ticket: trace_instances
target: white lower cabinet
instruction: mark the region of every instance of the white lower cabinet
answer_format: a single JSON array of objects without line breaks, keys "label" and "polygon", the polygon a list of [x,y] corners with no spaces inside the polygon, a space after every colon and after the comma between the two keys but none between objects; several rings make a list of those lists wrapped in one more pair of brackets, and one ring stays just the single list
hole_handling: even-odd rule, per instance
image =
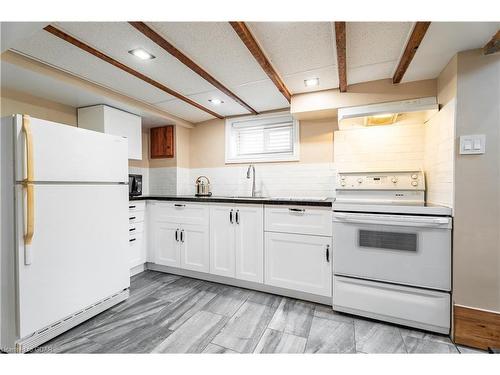
[{"label": "white lower cabinet", "polygon": [[205,226],[193,224],[183,224],[180,228],[180,232],[179,239],[181,268],[202,272],[209,272],[209,232]]},{"label": "white lower cabinet", "polygon": [[153,233],[152,246],[153,254],[154,252],[155,263],[173,267],[180,267],[180,257],[179,234],[179,225],[175,223],[164,222],[158,221],[154,221],[152,224]]},{"label": "white lower cabinet", "polygon": [[227,205],[214,205],[210,207],[210,273],[222,276],[235,277],[235,252],[234,250],[235,244],[234,207]]},{"label": "white lower cabinet", "polygon": [[210,273],[222,276],[263,283],[263,206],[254,205],[225,205],[221,204],[210,206]]},{"label": "white lower cabinet", "polygon": [[[209,272],[210,267],[209,256],[209,237],[208,222],[203,222],[196,220],[185,220],[181,217],[169,215],[169,206],[162,204],[152,205],[151,218],[151,234],[152,238],[151,249],[155,263],[162,265],[202,272]],[[201,213],[205,208],[208,212],[208,207],[204,207],[199,205],[193,205],[193,209],[200,209]],[[183,203],[181,209],[190,209],[191,207]]]},{"label": "white lower cabinet", "polygon": [[332,264],[331,237],[294,234],[271,232],[265,232],[265,284],[314,294],[324,296],[332,296]]},{"label": "white lower cabinet", "polygon": [[235,266],[236,278],[243,280],[263,283],[264,264],[264,241],[263,206],[245,206],[241,205],[236,207],[237,220],[235,233]]},{"label": "white lower cabinet", "polygon": [[145,219],[145,201],[130,201],[129,204],[129,266],[131,269],[137,266],[144,264],[146,261],[146,251],[147,239],[144,235]]}]

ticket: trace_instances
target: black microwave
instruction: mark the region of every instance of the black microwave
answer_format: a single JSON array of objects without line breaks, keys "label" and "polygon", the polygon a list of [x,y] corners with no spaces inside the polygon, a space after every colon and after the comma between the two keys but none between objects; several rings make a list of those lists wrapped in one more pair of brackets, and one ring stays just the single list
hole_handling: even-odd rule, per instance
[{"label": "black microwave", "polygon": [[129,184],[128,182],[129,188],[129,196],[138,196],[142,195],[142,175],[134,174],[129,174]]}]

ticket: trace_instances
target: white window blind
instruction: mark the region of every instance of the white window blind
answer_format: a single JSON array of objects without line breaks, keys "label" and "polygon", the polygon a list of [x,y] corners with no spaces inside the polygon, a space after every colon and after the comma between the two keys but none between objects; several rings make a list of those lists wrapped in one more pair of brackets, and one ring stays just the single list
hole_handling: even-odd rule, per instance
[{"label": "white window blind", "polygon": [[274,115],[272,116],[258,116],[250,118],[228,120],[226,123],[226,162],[259,161],[290,160],[297,160],[298,152],[298,129],[297,124],[290,115]]}]

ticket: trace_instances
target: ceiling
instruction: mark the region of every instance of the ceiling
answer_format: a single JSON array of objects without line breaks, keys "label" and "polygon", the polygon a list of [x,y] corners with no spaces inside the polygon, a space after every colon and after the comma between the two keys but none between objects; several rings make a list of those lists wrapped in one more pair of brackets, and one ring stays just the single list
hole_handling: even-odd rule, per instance
[{"label": "ceiling", "polygon": [[[251,113],[246,108],[194,72],[128,23],[124,22],[60,22],[52,25],[90,46],[224,117]],[[148,26],[181,51],[258,112],[287,108],[289,104],[246,47],[228,22],[149,22]],[[274,68],[292,94],[335,88],[339,86],[334,24],[330,22],[248,22],[247,26]],[[13,43],[12,50],[143,102],[193,123],[213,119],[213,115],[193,106],[61,39],[40,28],[28,37]],[[413,22],[348,22],[346,26],[347,74],[348,84],[370,81],[392,77],[413,27]],[[404,77],[403,82],[435,78],[455,53],[468,49],[482,47],[500,27],[500,23],[448,23],[432,22]],[[24,91],[72,106],[90,105],[93,100],[104,102],[102,98],[79,92],[72,92],[62,84],[2,62],[2,86]],[[140,60],[127,51],[141,47],[157,57],[151,60]],[[319,86],[308,88],[304,86],[304,79],[319,78]],[[219,98],[224,102],[215,106],[208,99]],[[149,123],[156,123],[157,119],[151,118]]]}]

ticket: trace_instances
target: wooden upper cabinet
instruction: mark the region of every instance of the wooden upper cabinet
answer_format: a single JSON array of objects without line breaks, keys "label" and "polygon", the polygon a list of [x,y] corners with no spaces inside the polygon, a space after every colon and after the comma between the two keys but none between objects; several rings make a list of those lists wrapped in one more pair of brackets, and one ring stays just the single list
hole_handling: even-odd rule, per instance
[{"label": "wooden upper cabinet", "polygon": [[174,125],[168,125],[160,127],[151,128],[150,133],[150,158],[174,158]]}]

